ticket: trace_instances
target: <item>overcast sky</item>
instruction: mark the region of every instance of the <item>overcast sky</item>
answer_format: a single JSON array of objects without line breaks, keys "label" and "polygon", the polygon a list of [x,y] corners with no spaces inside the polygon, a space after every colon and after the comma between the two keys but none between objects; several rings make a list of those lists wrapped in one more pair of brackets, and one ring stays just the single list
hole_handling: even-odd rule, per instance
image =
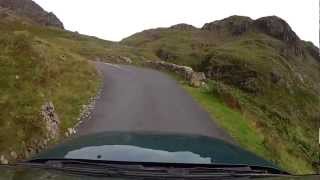
[{"label": "overcast sky", "polygon": [[135,33],[147,29],[159,27],[167,27],[179,23],[188,23],[200,28],[205,23],[224,18],[233,15],[243,15],[256,19],[263,16],[276,15],[286,20],[300,37],[305,40],[311,41],[318,46],[319,28],[319,0],[34,0],[46,10],[54,12],[64,23],[66,29],[79,32],[83,34],[92,35],[109,40],[118,41]]}]

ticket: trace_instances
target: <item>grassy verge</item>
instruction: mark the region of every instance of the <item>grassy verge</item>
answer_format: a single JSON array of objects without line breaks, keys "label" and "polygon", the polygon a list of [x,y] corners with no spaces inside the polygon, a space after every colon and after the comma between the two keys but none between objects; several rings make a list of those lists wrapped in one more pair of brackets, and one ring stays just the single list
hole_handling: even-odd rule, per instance
[{"label": "grassy verge", "polygon": [[[274,139],[274,141],[280,143],[274,143],[272,144],[268,142],[269,137],[277,137],[267,133],[259,126],[259,122],[256,116],[250,112],[243,109],[239,110],[231,107],[217,94],[213,93],[215,90],[210,87],[207,89],[200,88],[200,89],[191,87],[187,85],[183,84],[183,86],[206,111],[210,114],[212,118],[216,120],[219,125],[223,128],[244,148],[273,162],[282,168],[292,173],[303,174],[310,173],[314,172],[312,168],[309,163],[302,158],[295,156],[289,152],[287,148],[291,146],[290,142],[285,143],[280,139]],[[272,134],[272,131],[268,132]],[[270,147],[271,144],[274,147]]]},{"label": "grassy verge", "polygon": [[268,154],[266,150],[263,145],[263,137],[254,129],[254,125],[247,121],[245,116],[239,112],[233,110],[226,105],[224,103],[221,99],[212,95],[207,91],[203,89],[199,89],[184,85],[184,87],[206,110],[210,114],[212,118],[217,120],[219,125],[223,128],[227,130],[227,131],[239,144],[256,153],[262,156],[266,156]]},{"label": "grassy verge", "polygon": [[16,152],[18,159],[22,159],[35,152],[29,150],[41,141],[46,132],[45,124],[40,114],[41,107],[46,101],[52,101],[61,122],[60,127],[62,136],[66,129],[75,125],[83,104],[87,104],[89,98],[95,95],[99,86],[99,76],[94,66],[81,56],[74,52],[65,50],[56,44],[34,35],[27,31],[14,31],[12,32],[2,32],[0,39],[0,67],[1,65],[0,77],[0,155],[4,155],[6,159],[12,160],[16,159],[11,152]]}]

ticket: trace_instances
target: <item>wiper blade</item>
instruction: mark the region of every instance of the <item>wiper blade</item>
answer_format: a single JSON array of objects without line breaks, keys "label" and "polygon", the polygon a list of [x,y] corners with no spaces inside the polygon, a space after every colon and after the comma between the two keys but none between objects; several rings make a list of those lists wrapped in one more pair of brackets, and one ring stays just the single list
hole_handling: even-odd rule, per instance
[{"label": "wiper blade", "polygon": [[284,173],[272,173],[269,168],[244,166],[206,167],[197,167],[197,165],[190,167],[179,167],[171,165],[169,166],[160,166],[156,163],[153,165],[146,165],[143,163],[131,164],[133,163],[127,164],[121,163],[121,164],[106,162],[102,161],[100,162],[84,160],[79,160],[63,159],[61,160],[38,160],[25,163],[20,163],[20,165],[26,165],[36,167],[52,169],[59,170],[70,173],[75,174],[87,175],[91,176],[118,177],[134,177],[151,178],[149,177],[158,178],[198,178],[205,179],[215,177],[264,177],[289,175]]}]

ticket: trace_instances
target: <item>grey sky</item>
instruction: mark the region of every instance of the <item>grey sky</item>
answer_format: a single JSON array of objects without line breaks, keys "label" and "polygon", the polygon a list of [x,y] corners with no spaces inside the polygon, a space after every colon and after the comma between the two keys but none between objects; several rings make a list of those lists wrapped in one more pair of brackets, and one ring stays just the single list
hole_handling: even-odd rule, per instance
[{"label": "grey sky", "polygon": [[52,11],[61,19],[68,30],[77,31],[81,33],[96,36],[104,39],[118,41],[137,32],[147,29],[159,27],[167,27],[179,23],[187,23],[195,26],[200,27],[205,23],[225,18],[231,15],[241,15],[248,16],[254,19],[264,16],[276,15],[287,21],[300,38],[311,41],[318,46],[319,32],[319,0],[33,0],[48,11]]}]

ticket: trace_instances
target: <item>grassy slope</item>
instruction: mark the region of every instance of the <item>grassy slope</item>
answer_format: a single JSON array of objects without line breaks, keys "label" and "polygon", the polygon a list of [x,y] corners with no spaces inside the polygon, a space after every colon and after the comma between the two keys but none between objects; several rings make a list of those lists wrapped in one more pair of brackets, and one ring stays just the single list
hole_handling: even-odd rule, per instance
[{"label": "grassy slope", "polygon": [[[0,24],[0,67],[1,65],[0,77],[0,155],[5,155],[10,159],[9,152],[14,151],[18,153],[19,158],[24,158],[26,149],[36,143],[44,134],[44,125],[40,116],[40,107],[47,101],[52,101],[55,107],[61,122],[60,130],[63,136],[67,128],[74,126],[78,117],[83,104],[87,103],[90,97],[95,95],[100,83],[98,74],[93,64],[87,62],[88,58],[98,55],[112,43],[80,35],[74,36],[74,33],[27,24],[21,19],[12,20],[1,19]],[[86,53],[83,49],[89,50]]]},{"label": "grassy slope", "polygon": [[94,96],[100,84],[99,77],[93,64],[89,63],[88,60],[94,60],[98,59],[111,61],[120,56],[126,56],[135,61],[140,60],[141,54],[145,51],[134,48],[124,46],[113,42],[100,39],[54,28],[44,27],[34,24],[31,20],[17,16],[9,11],[4,11],[0,7],[0,13],[1,17],[0,22],[0,67],[1,65],[0,78],[0,155],[4,155],[10,159],[9,155],[11,151],[16,151],[20,158],[24,158],[24,153],[28,147],[32,147],[44,134],[44,128],[43,123],[39,114],[41,106],[47,101],[53,101],[56,110],[61,121],[61,132],[62,136],[67,129],[74,126],[78,118],[82,105],[87,103],[90,97]]},{"label": "grassy slope", "polygon": [[[207,110],[213,118],[217,120],[219,125],[228,131],[233,138],[243,147],[273,162],[278,165],[282,168],[287,170],[293,173],[301,174],[312,173],[313,171],[310,163],[303,158],[289,152],[287,148],[290,148],[290,151],[295,151],[297,147],[292,147],[291,144],[280,139],[278,139],[277,135],[272,135],[271,131],[267,133],[263,132],[264,130],[259,127],[259,121],[256,115],[246,109],[241,112],[230,107],[219,94],[212,93],[214,89],[210,89],[210,90],[193,88],[188,86],[183,86],[199,103],[203,107]],[[275,138],[271,140],[279,144],[274,144],[273,143],[271,147],[269,142],[270,138]]]},{"label": "grassy slope", "polygon": [[[320,86],[320,64],[307,53],[301,57],[293,55],[284,56],[280,50],[288,48],[285,43],[262,33],[249,32],[241,36],[231,36],[226,33],[220,34],[196,31],[182,31],[170,29],[157,29],[139,33],[122,41],[121,43],[132,46],[149,50],[158,59],[162,59],[157,54],[157,50],[164,49],[172,58],[164,59],[174,63],[189,65],[200,71],[207,71],[206,67],[236,65],[240,68],[236,71],[230,71],[226,73],[222,77],[215,80],[224,87],[229,87],[222,90],[223,94],[230,95],[239,107],[231,109],[234,113],[229,114],[231,110],[221,106],[221,102],[229,103],[229,98],[217,101],[215,93],[204,93],[194,89],[189,89],[202,104],[206,107],[208,111],[217,116],[223,126],[245,147],[275,162],[284,168],[293,172],[300,173],[313,172],[312,161],[319,161],[319,149],[317,131],[320,115]],[[246,79],[245,74],[252,71],[258,74],[254,84],[257,88],[258,94],[247,92],[238,84],[234,84],[230,81],[238,78]],[[270,79],[270,73],[276,74],[282,78],[278,83],[272,83]],[[234,127],[236,119],[240,122],[239,127]]]},{"label": "grassy slope", "polygon": [[[245,63],[247,69],[254,70],[259,73],[259,78],[257,81],[257,86],[262,88],[262,92],[258,95],[253,95],[242,91],[232,92],[232,89],[226,89],[227,92],[233,94],[241,104],[241,108],[255,115],[255,119],[249,119],[259,125],[260,133],[264,135],[265,145],[272,154],[271,157],[286,168],[298,173],[307,172],[306,169],[311,169],[311,159],[316,162],[319,157],[319,147],[317,143],[317,129],[319,121],[320,101],[319,88],[320,66],[311,57],[297,57],[285,58],[280,56],[276,48],[283,46],[281,42],[268,38],[263,38],[251,37],[244,40],[236,41],[234,43],[224,45],[215,50],[214,59],[224,59],[224,63],[230,63],[240,65]],[[270,82],[270,72],[275,72],[283,79],[277,84]],[[271,44],[276,47],[269,46],[266,44]],[[298,77],[303,76],[303,81]],[[271,43],[269,41],[276,41]]]}]

